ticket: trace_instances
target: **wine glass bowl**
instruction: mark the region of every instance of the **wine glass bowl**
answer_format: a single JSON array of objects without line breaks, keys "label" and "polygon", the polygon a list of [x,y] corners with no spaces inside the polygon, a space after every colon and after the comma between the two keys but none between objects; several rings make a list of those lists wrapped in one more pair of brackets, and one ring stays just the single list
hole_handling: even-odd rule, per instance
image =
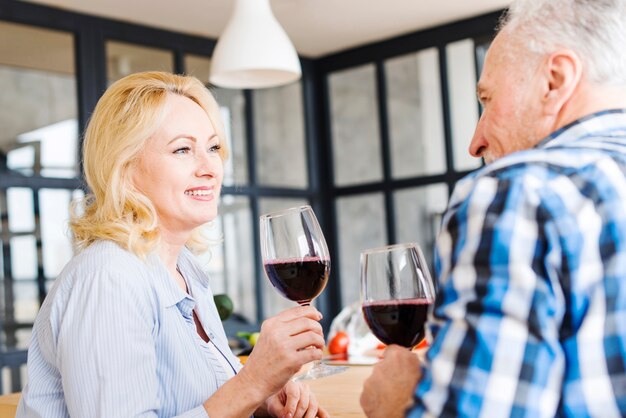
[{"label": "wine glass bowl", "polygon": [[322,231],[310,206],[301,206],[263,215],[260,219],[262,255],[265,273],[272,284],[281,295],[302,305],[309,305],[313,299],[319,295],[325,287],[330,273],[330,260],[326,243]]},{"label": "wine glass bowl", "polygon": [[435,298],[435,289],[421,250],[416,244],[406,243],[371,249],[362,252],[360,261],[361,273],[361,288],[362,310],[366,321],[373,334],[385,344],[397,344],[411,349],[425,337],[425,324],[429,309]]}]

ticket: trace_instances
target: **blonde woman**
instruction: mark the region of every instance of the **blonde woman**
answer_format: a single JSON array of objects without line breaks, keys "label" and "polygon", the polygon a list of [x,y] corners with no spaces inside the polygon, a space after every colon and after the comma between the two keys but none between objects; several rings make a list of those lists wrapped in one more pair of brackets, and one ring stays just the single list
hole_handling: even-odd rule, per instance
[{"label": "blonde woman", "polygon": [[28,359],[29,380],[18,407],[17,417],[248,417],[252,415],[290,417],[328,417],[306,385],[289,381],[304,363],[321,358],[324,341],[319,321],[321,314],[313,307],[297,307],[263,322],[260,338],[244,369],[230,350],[214,303],[208,279],[196,262],[191,250],[203,246],[197,229],[216,217],[227,149],[218,105],[203,84],[195,78],[158,72],[131,74],[112,85],[99,100],[86,132],[83,153],[85,177],[91,192],[72,218],[71,227],[78,252],[56,280],[35,321]]}]

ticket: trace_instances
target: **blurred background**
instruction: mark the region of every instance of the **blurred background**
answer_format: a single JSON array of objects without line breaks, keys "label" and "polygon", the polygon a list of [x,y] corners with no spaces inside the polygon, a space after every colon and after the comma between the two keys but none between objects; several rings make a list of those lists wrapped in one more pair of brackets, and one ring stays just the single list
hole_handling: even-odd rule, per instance
[{"label": "blurred background", "polygon": [[213,48],[233,9],[232,0],[190,0],[185,2],[101,0],[0,0],[0,266],[0,393],[20,391],[25,381],[25,362],[32,324],[49,287],[73,253],[67,226],[69,203],[86,192],[80,173],[81,135],[91,112],[105,88],[119,78],[137,71],[160,70],[191,74],[206,82],[220,103],[227,128],[231,158],[227,164],[220,215],[210,230],[217,243],[202,261],[210,275],[214,293],[227,293],[234,302],[235,322],[229,330],[246,323],[252,329],[265,318],[293,304],[275,292],[263,274],[258,243],[258,216],[268,211],[309,203],[315,208],[331,251],[331,279],[316,303],[325,315],[325,328],[342,308],[359,299],[359,254],[362,249],[400,242],[418,242],[432,266],[433,241],[452,186],[458,179],[482,164],[466,152],[481,110],[475,96],[475,84],[505,0],[455,1],[271,0],[272,10],[298,51],[303,78],[285,86],[258,90],[217,88],[208,84]]}]

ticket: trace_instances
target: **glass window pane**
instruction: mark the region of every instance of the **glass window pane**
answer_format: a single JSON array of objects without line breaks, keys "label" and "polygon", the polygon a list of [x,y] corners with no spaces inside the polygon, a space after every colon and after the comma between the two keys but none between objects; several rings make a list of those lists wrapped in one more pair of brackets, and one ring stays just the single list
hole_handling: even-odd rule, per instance
[{"label": "glass window pane", "polygon": [[476,52],[477,73],[479,76],[482,72],[486,55],[488,50],[491,45],[491,41],[484,41],[477,44],[475,54]]},{"label": "glass window pane", "polygon": [[[224,89],[212,86],[211,90],[213,94],[220,106],[228,140],[229,152],[229,158],[226,162],[224,169],[224,179],[223,184],[229,186],[239,184],[246,184],[249,182],[248,177],[245,120],[245,99],[242,90],[230,89]],[[211,62],[209,58],[196,55],[185,55],[184,61],[185,69],[185,73],[196,77],[205,83],[208,83]]]},{"label": "glass window pane", "polygon": [[420,245],[433,274],[433,251],[436,237],[439,231],[441,217],[447,206],[448,198],[448,187],[444,184],[436,184],[427,186],[401,190],[394,192],[395,216],[395,227],[397,242],[415,242]]},{"label": "glass window pane", "polygon": [[59,275],[64,266],[71,259],[73,252],[68,227],[70,203],[73,198],[74,191],[70,190],[56,189],[41,189],[39,192],[40,216],[40,224],[42,247],[43,269],[45,278],[54,278]]},{"label": "glass window pane", "polygon": [[38,262],[36,240],[35,236],[31,235],[26,235],[24,236],[17,236],[10,239],[12,277],[16,280],[36,280],[38,273]]},{"label": "glass window pane", "polygon": [[252,236],[252,219],[249,199],[244,197],[224,195],[220,203],[220,214],[208,230],[207,234],[214,243],[209,249],[208,253],[199,256],[202,265],[211,278],[211,288],[214,294],[226,293],[233,301],[234,311],[253,323],[257,322],[256,313],[255,284],[254,275],[255,269]]},{"label": "glass window pane", "polygon": [[255,138],[256,159],[258,184],[299,188],[306,188],[308,184],[307,166],[304,127],[304,121],[301,84],[297,82],[281,87],[253,91]]},{"label": "glass window pane", "polygon": [[[264,314],[265,318],[272,316],[288,308],[296,306],[294,302],[287,299],[277,292],[267,277],[263,274],[262,278]],[[264,214],[283,209],[305,205],[309,203],[308,200],[292,198],[264,198],[259,200],[259,210],[260,214]]]},{"label": "glass window pane", "polygon": [[229,141],[229,157],[225,164],[224,171],[224,185],[244,185],[249,183],[248,168],[248,160],[246,140],[245,98],[242,90],[215,88],[212,91],[220,106],[225,126],[226,134]]},{"label": "glass window pane", "polygon": [[453,147],[454,169],[458,171],[469,170],[480,167],[481,159],[470,156],[468,150],[479,116],[478,102],[476,96],[476,87],[477,81],[474,43],[471,38],[446,45],[447,69],[448,85],[449,89]]},{"label": "glass window pane", "polygon": [[14,292],[14,318],[17,323],[26,323],[33,322],[39,309],[39,303],[37,283],[35,282],[16,282],[13,284]]},{"label": "glass window pane", "polygon": [[202,56],[190,54],[186,54],[184,57],[184,64],[185,74],[191,75],[196,77],[206,85],[209,83],[210,67],[211,61],[209,57]]},{"label": "glass window pane", "polygon": [[0,125],[2,129],[0,136],[0,171],[8,169],[24,175],[39,175],[53,177],[75,177],[77,173],[77,145],[78,141],[77,102],[74,56],[74,40],[72,34],[58,31],[4,22],[0,22],[0,91]]},{"label": "glass window pane", "polygon": [[106,46],[107,74],[107,81],[109,85],[121,78],[132,73],[147,71],[164,71],[173,72],[173,54],[171,51],[116,41],[107,41]]},{"label": "glass window pane", "polygon": [[[32,335],[32,329],[22,329],[16,330],[16,347],[19,349],[27,349],[30,343]],[[26,383],[26,375],[22,375],[22,382]]]},{"label": "glass window pane", "polygon": [[26,364],[15,367],[2,367],[0,377],[2,380],[2,394],[5,395],[13,393],[18,392],[22,389],[27,381],[28,369]]},{"label": "glass window pane", "polygon": [[439,67],[437,49],[432,48],[415,53],[385,61],[385,68],[390,141],[392,162],[392,174],[394,178],[439,174],[446,171],[444,135]]},{"label": "glass window pane", "polygon": [[329,80],[333,157],[335,184],[341,186],[365,183],[382,180],[382,169],[380,135],[375,77],[375,68],[373,64],[338,72],[330,75]]},{"label": "glass window pane", "polygon": [[0,238],[2,238],[2,231],[8,231],[8,211],[6,197],[6,189],[0,189]]},{"label": "glass window pane", "polygon": [[[337,202],[339,249],[341,263],[340,270],[342,301],[342,307],[359,300],[360,294],[359,261],[361,252],[366,249],[386,245],[387,237],[385,225],[385,216],[384,201],[382,193],[376,193],[361,196],[340,198]],[[333,274],[331,268],[331,280],[338,276]]]},{"label": "glass window pane", "polygon": [[8,188],[6,194],[7,198],[8,220],[8,226],[10,231],[14,233],[21,232],[32,232],[35,228],[35,222],[33,196],[33,191],[28,188]]},{"label": "glass window pane", "polygon": [[309,204],[308,200],[300,198],[279,197],[281,198],[263,198],[259,199],[259,214],[262,215],[267,213],[285,209]]}]

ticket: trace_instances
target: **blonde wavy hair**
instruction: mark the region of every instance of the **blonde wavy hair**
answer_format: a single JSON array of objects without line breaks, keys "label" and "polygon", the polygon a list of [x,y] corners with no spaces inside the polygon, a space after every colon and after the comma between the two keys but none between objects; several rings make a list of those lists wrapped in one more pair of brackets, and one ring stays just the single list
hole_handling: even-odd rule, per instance
[{"label": "blonde wavy hair", "polygon": [[[142,257],[155,249],[160,241],[157,213],[151,201],[135,187],[132,181],[132,173],[139,154],[148,140],[160,126],[166,115],[165,103],[168,95],[175,94],[189,98],[199,105],[207,114],[219,139],[221,147],[220,154],[223,161],[227,158],[225,134],[218,104],[205,86],[197,78],[163,72],[143,72],[129,75],[111,85],[98,102],[87,126],[83,146],[83,171],[90,193],[72,205],[70,223],[74,245],[79,252],[98,240],[111,240],[137,255]],[[186,245],[196,252],[207,249],[208,243],[198,227]]]}]

